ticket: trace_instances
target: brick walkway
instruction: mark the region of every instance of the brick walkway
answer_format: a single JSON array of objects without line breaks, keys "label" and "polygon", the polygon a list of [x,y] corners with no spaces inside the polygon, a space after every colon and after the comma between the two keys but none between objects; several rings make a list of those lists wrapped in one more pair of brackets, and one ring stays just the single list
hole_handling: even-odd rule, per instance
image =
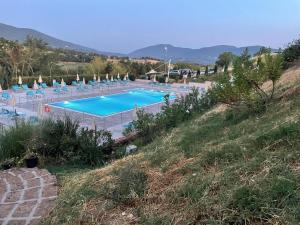
[{"label": "brick walkway", "polygon": [[0,224],[5,225],[37,225],[41,218],[48,214],[54,206],[57,195],[56,177],[50,174],[47,170],[34,168],[30,169],[25,168],[17,169],[16,168],[0,172]]}]

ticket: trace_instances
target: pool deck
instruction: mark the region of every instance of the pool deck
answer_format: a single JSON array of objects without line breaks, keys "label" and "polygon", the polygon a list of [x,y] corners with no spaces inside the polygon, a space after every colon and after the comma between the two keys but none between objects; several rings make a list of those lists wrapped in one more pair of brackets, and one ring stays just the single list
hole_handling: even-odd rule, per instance
[{"label": "pool deck", "polygon": [[[112,132],[114,140],[123,137],[122,133],[126,125],[136,118],[136,109],[131,110],[104,117],[91,115],[89,114],[71,111],[71,110],[52,107],[50,112],[44,112],[44,106],[50,103],[61,101],[71,100],[112,94],[125,92],[137,88],[142,88],[163,91],[169,91],[173,92],[178,96],[185,95],[191,90],[181,88],[182,84],[172,84],[170,88],[154,85],[149,85],[147,80],[137,80],[129,83],[127,85],[121,84],[110,86],[104,86],[95,88],[89,85],[85,85],[89,87],[83,91],[76,90],[76,87],[68,86],[69,92],[62,94],[58,94],[54,93],[54,88],[51,87],[44,89],[45,95],[38,97],[27,97],[25,90],[17,93],[11,91],[7,91],[13,96],[14,101],[9,102],[1,100],[0,108],[16,111],[24,115],[22,117],[26,120],[32,117],[58,119],[63,117],[66,115],[70,116],[73,120],[77,120],[83,128],[84,127],[102,129],[106,129]],[[14,125],[15,121],[11,118],[2,114],[0,117],[0,122],[2,128]],[[143,107],[147,112],[158,113],[163,103],[158,103],[149,106]],[[207,82],[208,83],[190,83],[188,86],[207,90],[211,84]]]}]

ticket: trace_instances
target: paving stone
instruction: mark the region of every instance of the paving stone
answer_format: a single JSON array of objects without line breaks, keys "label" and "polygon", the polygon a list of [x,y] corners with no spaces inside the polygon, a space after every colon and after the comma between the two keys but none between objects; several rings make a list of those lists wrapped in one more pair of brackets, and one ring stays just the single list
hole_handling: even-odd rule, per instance
[{"label": "paving stone", "polygon": [[39,190],[42,188],[38,187],[36,188],[32,188],[25,191],[24,198],[25,200],[36,199],[38,198]]},{"label": "paving stone", "polygon": [[55,200],[54,200],[49,199],[45,200],[39,204],[34,215],[35,216],[41,216],[43,217],[48,215],[49,213],[49,209],[53,209],[53,208],[55,205]]},{"label": "paving stone", "polygon": [[35,179],[31,179],[27,180],[27,186],[28,188],[40,186],[40,178],[33,178]]},{"label": "paving stone", "polygon": [[46,190],[46,188],[43,189],[42,194],[43,197],[48,197],[57,196],[57,186],[52,185],[48,185]]},{"label": "paving stone", "polygon": [[30,213],[34,207],[36,205],[37,201],[34,201],[30,202],[26,202],[18,204],[18,206],[13,214],[13,217],[27,217],[31,214]]},{"label": "paving stone", "polygon": [[21,194],[21,192],[19,191],[13,191],[8,193],[4,202],[15,202],[19,200],[20,200]]},{"label": "paving stone", "polygon": [[2,219],[6,217],[11,211],[14,207],[16,205],[14,204],[0,204],[0,218]]},{"label": "paving stone", "polygon": [[[47,170],[35,168],[31,169],[23,168],[15,168],[4,171],[0,171],[0,203],[3,198],[3,202],[8,204],[0,204],[0,224],[13,225],[25,225],[27,220],[28,224],[33,225],[38,224],[40,220],[39,217],[48,215],[55,205],[55,198],[57,195],[57,188],[56,177],[50,174]],[[11,189],[8,193],[8,186],[5,181],[8,183]],[[29,217],[31,214],[35,214],[33,218]],[[55,197],[52,199],[47,199],[47,197]]]},{"label": "paving stone", "polygon": [[11,220],[6,224],[9,225],[25,225],[26,224],[26,220]]}]

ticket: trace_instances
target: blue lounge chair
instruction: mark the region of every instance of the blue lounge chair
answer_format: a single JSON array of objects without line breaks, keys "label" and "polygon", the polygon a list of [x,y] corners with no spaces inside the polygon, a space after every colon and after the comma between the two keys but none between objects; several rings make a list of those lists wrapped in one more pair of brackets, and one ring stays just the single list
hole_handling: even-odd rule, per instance
[{"label": "blue lounge chair", "polygon": [[53,85],[53,87],[57,87],[56,88],[61,86],[58,82],[54,82]]},{"label": "blue lounge chair", "polygon": [[7,92],[3,92],[1,96],[3,98],[1,99],[7,100],[11,99],[11,95]]},{"label": "blue lounge chair", "polygon": [[45,94],[43,90],[36,90],[35,94],[37,95],[44,96]]},{"label": "blue lounge chair", "polygon": [[41,83],[40,87],[45,89],[46,88],[48,87],[46,83]]},{"label": "blue lounge chair", "polygon": [[13,85],[12,88],[13,91],[16,92],[20,91],[22,89],[17,85]]},{"label": "blue lounge chair", "polygon": [[35,93],[31,90],[30,90],[26,92],[26,96],[29,97],[34,97],[35,95]]},{"label": "blue lounge chair", "polygon": [[77,81],[72,81],[72,84],[70,85],[74,86],[78,86],[79,85]]},{"label": "blue lounge chair", "polygon": [[29,88],[27,84],[23,84],[22,86],[22,90],[23,89],[27,91],[29,90]]}]

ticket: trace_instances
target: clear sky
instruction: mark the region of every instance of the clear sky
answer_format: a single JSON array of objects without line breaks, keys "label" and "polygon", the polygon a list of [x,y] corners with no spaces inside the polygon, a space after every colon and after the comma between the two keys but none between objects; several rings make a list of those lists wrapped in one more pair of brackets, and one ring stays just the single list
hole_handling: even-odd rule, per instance
[{"label": "clear sky", "polygon": [[100,50],[127,53],[136,49],[150,45],[164,43],[182,47],[198,48],[212,45],[227,44],[239,46],[252,45],[262,45],[274,47],[284,47],[288,42],[300,37],[300,0],[0,0],[0,22],[19,27],[26,27],[35,29],[61,39]]}]

